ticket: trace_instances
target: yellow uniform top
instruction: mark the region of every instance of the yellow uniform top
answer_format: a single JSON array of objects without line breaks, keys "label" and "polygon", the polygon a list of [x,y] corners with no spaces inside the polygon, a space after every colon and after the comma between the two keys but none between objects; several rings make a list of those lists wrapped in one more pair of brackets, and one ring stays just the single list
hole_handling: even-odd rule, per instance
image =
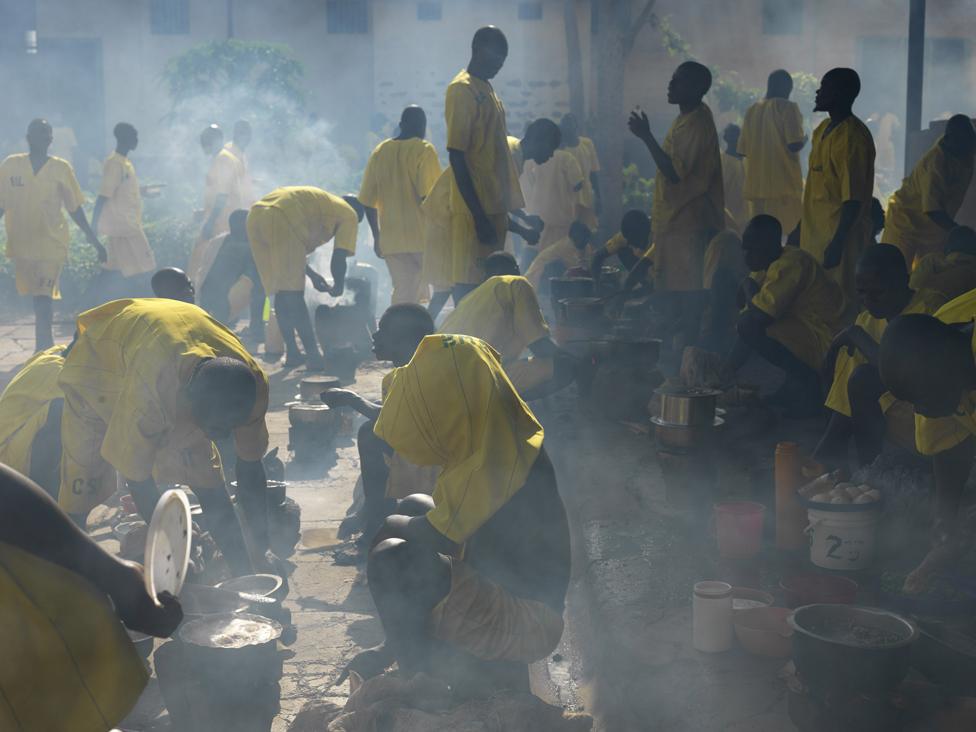
[{"label": "yellow uniform top", "polygon": [[746,273],[742,250],[742,241],[735,231],[725,230],[716,235],[709,243],[705,253],[703,272],[703,287],[708,290],[712,287],[715,275],[720,269],[726,269],[738,282]]},{"label": "yellow uniform top", "polygon": [[142,230],[142,203],[139,185],[133,164],[127,157],[115,152],[105,160],[103,167],[103,175],[98,195],[107,199],[102,209],[99,220],[99,233],[108,236],[124,237],[139,234]]},{"label": "yellow uniform top", "polygon": [[703,103],[691,111],[678,116],[665,137],[662,147],[671,159],[680,181],[673,183],[659,170],[656,175],[652,215],[655,241],[659,241],[663,234],[700,231],[711,229],[717,231],[724,229],[724,199],[719,144],[712,113],[708,106]]},{"label": "yellow uniform top", "polygon": [[[540,216],[546,225],[541,238],[545,240],[547,232],[559,232],[555,238],[559,238],[576,218],[577,206],[582,204],[581,192],[584,186],[584,178],[576,159],[569,153],[564,150],[556,150],[552,158],[541,166],[531,161],[525,165],[524,174],[527,183],[526,210]],[[545,246],[555,240],[550,235],[548,241],[540,241],[540,245]]]},{"label": "yellow uniform top", "polygon": [[507,140],[510,152],[518,175],[521,176],[524,169],[525,160],[521,145],[521,141],[517,138],[513,136],[508,136]]},{"label": "yellow uniform top", "polygon": [[963,160],[945,153],[942,147],[941,139],[926,152],[889,200],[885,216],[885,230],[881,241],[899,246],[919,245],[924,249],[940,249],[947,235],[946,231],[929,218],[928,212],[945,211],[951,218],[956,215],[968,190],[973,173],[973,164],[971,160]]},{"label": "yellow uniform top", "polygon": [[534,288],[538,289],[540,285],[547,266],[554,262],[561,262],[567,270],[577,267],[586,267],[588,262],[587,248],[580,250],[569,237],[564,237],[538,253],[526,272],[525,277]]},{"label": "yellow uniform top", "polygon": [[132,710],[148,680],[148,673],[106,596],[82,576],[9,545],[0,542],[0,612],[7,621],[0,628],[0,641],[4,650],[0,668],[0,730],[28,732],[69,729],[80,732],[99,732],[114,727]]},{"label": "yellow uniform top", "polygon": [[245,150],[240,148],[235,142],[231,141],[224,145],[224,149],[236,158],[238,162],[238,177],[240,184],[241,208],[247,208],[255,202],[257,198],[254,192],[254,181],[249,171],[247,158]]},{"label": "yellow uniform top", "polygon": [[543,444],[544,430],[511,384],[494,349],[482,340],[456,335],[433,335],[424,337],[408,365],[396,369],[373,432],[414,465],[442,465],[432,496],[436,507],[427,514],[428,521],[438,532],[458,544],[465,542],[522,488]]},{"label": "yellow uniform top", "polygon": [[[522,208],[524,203],[516,169],[508,143],[505,110],[490,83],[473,76],[464,70],[457,74],[448,87],[445,102],[445,114],[447,130],[447,149],[463,152],[479,200],[484,211],[488,215],[505,213]],[[452,210],[467,210],[456,184],[452,192]]]},{"label": "yellow uniform top", "polygon": [[204,196],[204,220],[208,218],[213,210],[218,196],[225,195],[226,199],[220,218],[215,229],[215,234],[228,229],[227,220],[231,212],[246,206],[242,191],[242,177],[243,169],[241,161],[226,148],[222,148],[212,159],[206,176]]},{"label": "yellow uniform top", "polygon": [[505,275],[491,277],[462,299],[453,312],[449,314],[438,331],[442,333],[467,335],[484,340],[500,353],[503,361],[507,362],[517,359],[530,344],[549,336],[549,329],[541,310],[534,289],[525,277]]},{"label": "yellow uniform top", "polygon": [[114,301],[77,316],[78,337],[65,362],[59,380],[68,400],[80,400],[108,426],[101,450],[102,457],[130,481],[150,478],[158,451],[208,440],[194,422],[185,389],[202,360],[226,356],[247,364],[258,384],[255,406],[247,423],[234,430],[237,455],[247,461],[259,461],[265,454],[269,440],[265,420],[268,403],[268,378],[234,334],[197,306],[173,300],[150,298]]},{"label": "yellow uniform top", "polygon": [[372,153],[367,163],[358,198],[363,205],[378,210],[383,255],[423,252],[421,203],[430,192],[441,171],[436,151],[428,141],[417,138],[403,140],[389,139],[381,143]]},{"label": "yellow uniform top", "polygon": [[727,214],[736,231],[741,231],[748,222],[745,201],[743,195],[745,172],[745,167],[743,159],[723,152],[721,158],[724,197]]},{"label": "yellow uniform top", "polygon": [[822,265],[825,250],[835,234],[843,204],[848,201],[858,201],[861,205],[859,216],[850,231],[844,250],[844,263],[831,271],[831,276],[841,282],[847,295],[854,292],[853,276],[854,264],[871,238],[871,201],[873,193],[875,148],[870,132],[861,120],[852,114],[825,136],[830,119],[824,120],[813,133],[807,181],[804,193],[801,232],[801,248],[813,256]]},{"label": "yellow uniform top", "polygon": [[358,228],[358,218],[354,209],[340,197],[313,186],[293,186],[277,188],[255,203],[252,209],[274,209],[284,217],[290,229],[290,234],[300,240],[309,254],[322,244],[334,239],[334,247],[355,254]]},{"label": "yellow uniform top", "polygon": [[642,257],[652,246],[651,238],[648,239],[647,246],[644,250],[640,250],[633,247],[629,244],[623,234],[619,232],[611,237],[606,243],[604,247],[608,254],[615,255],[620,251],[628,247],[634,256],[638,258]]},{"label": "yellow uniform top", "polygon": [[792,197],[798,199],[802,196],[803,184],[799,155],[789,150],[788,145],[803,142],[805,138],[802,115],[797,104],[786,99],[771,98],[758,101],[746,111],[737,148],[740,153],[746,156],[745,176],[743,194],[746,199],[770,199]]},{"label": "yellow uniform top", "polygon": [[[915,414],[915,428],[916,448],[922,455],[933,455],[947,451],[957,446],[976,433],[976,391],[971,391],[963,395],[955,415],[942,418],[929,418]],[[946,304],[935,313],[935,317],[946,323],[968,323],[976,319],[976,289],[954,299]],[[976,331],[974,331],[972,346],[973,358],[976,359]]]},{"label": "yellow uniform top", "polygon": [[[834,370],[834,378],[825,403],[829,409],[849,417],[851,412],[848,394],[848,382],[855,369],[868,361],[860,351],[855,351],[854,355],[849,355],[846,348],[842,348],[837,357]],[[907,305],[900,314],[933,314],[946,303],[946,298],[939,292],[928,290],[917,290]],[[864,329],[875,342],[879,343],[888,324],[887,320],[875,318],[866,311],[862,311],[854,323]],[[889,394],[882,396],[882,405],[885,410],[896,400]]]},{"label": "yellow uniform top", "polygon": [[60,158],[50,157],[35,175],[28,153],[10,155],[0,165],[0,208],[6,212],[4,218],[7,236],[6,255],[11,258],[63,261],[67,255],[69,232],[62,208],[73,214],[85,201],[71,165]]},{"label": "yellow uniform top", "polygon": [[976,256],[960,252],[952,252],[948,254],[934,253],[926,255],[919,260],[911,274],[910,284],[913,289],[931,289],[939,291],[949,300],[956,298],[972,289],[976,288]]},{"label": "yellow uniform top", "polygon": [[594,193],[592,185],[591,175],[600,170],[600,166],[595,147],[592,141],[588,138],[579,136],[577,146],[564,148],[566,152],[570,153],[576,160],[582,172],[584,183],[581,193],[581,205],[590,208],[594,207]]},{"label": "yellow uniform top", "polygon": [[453,262],[450,229],[450,210],[451,188],[453,184],[453,170],[448,166],[440,175],[427,197],[421,205],[424,227],[423,281],[431,285],[437,290],[449,289],[453,281]]},{"label": "yellow uniform top", "polygon": [[34,355],[13,378],[0,396],[0,461],[25,475],[29,472],[31,449],[34,438],[47,421],[50,403],[64,395],[57,381],[63,366],[65,345],[58,345]]},{"label": "yellow uniform top", "polygon": [[764,273],[754,273],[753,277],[761,286],[750,303],[776,321],[797,322],[802,326],[806,343],[788,345],[794,353],[812,368],[817,369],[833,338],[845,308],[845,297],[839,287],[812,256],[796,247],[785,246],[781,255]]}]

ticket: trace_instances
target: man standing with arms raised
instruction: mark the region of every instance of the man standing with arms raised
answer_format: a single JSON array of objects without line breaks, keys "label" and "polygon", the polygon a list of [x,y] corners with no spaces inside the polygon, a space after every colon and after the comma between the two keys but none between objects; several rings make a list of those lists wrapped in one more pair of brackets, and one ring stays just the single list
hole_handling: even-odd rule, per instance
[{"label": "man standing with arms raised", "polygon": [[486,26],[476,31],[472,43],[472,54],[469,66],[453,79],[447,90],[445,104],[448,152],[454,179],[451,194],[451,231],[453,246],[453,274],[455,303],[484,279],[483,262],[488,255],[503,248],[508,224],[508,212],[521,209],[524,203],[517,172],[508,144],[505,111],[490,82],[503,66],[508,54],[508,41],[498,27]]},{"label": "man standing with arms raised", "polygon": [[7,255],[14,264],[17,292],[23,296],[32,296],[35,315],[35,350],[40,351],[53,346],[53,299],[60,297],[58,284],[61,271],[67,259],[69,231],[61,210],[65,208],[96,251],[100,262],[104,262],[108,256],[89,224],[82,206],[84,198],[71,165],[64,160],[47,155],[53,139],[52,127],[44,118],[30,121],[27,132],[28,153],[11,155],[0,164],[0,219],[6,214]]}]

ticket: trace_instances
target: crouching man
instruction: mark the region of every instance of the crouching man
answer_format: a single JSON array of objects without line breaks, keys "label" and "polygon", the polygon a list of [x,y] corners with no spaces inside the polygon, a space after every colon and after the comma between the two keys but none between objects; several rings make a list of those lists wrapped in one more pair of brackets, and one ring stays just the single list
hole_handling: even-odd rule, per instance
[{"label": "crouching man", "polygon": [[410,497],[401,502],[402,513],[388,517],[369,556],[367,571],[370,590],[387,637],[384,645],[362,652],[346,667],[369,679],[396,662],[403,675],[425,672],[449,682],[460,695],[505,688],[528,691],[527,664],[547,656],[557,646],[563,630],[562,616],[571,568],[568,525],[552,467],[543,447],[544,432],[505,374],[497,353],[482,340],[454,335],[435,335],[424,338],[408,365],[395,370],[375,428],[376,435],[414,464],[442,467],[432,497]]}]

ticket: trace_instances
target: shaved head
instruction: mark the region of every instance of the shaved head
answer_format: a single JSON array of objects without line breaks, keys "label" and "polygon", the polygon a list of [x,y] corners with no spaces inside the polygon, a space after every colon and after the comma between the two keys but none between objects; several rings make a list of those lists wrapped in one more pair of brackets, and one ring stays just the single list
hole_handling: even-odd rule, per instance
[{"label": "shaved head", "polygon": [[242,361],[226,357],[208,359],[196,370],[188,387],[195,422],[211,440],[229,436],[232,430],[248,422],[255,407],[257,396],[257,381],[250,367]]},{"label": "shaved head", "polygon": [[40,152],[46,154],[48,148],[53,140],[53,130],[50,124],[46,119],[40,118],[36,118],[30,122],[27,129],[26,137],[30,151]]},{"label": "shaved head", "polygon": [[943,147],[952,154],[960,158],[972,158],[976,149],[976,132],[969,117],[960,113],[950,118],[947,122],[942,142]]},{"label": "shaved head", "polygon": [[397,366],[402,366],[409,361],[420,342],[425,336],[433,334],[435,330],[433,319],[427,309],[419,305],[410,303],[402,303],[390,306],[383,314],[373,335],[373,351],[379,361],[391,361]]},{"label": "shaved head", "polygon": [[508,252],[500,251],[490,254],[485,260],[485,268],[486,278],[497,276],[511,275],[516,276],[521,274],[518,264],[514,256]]},{"label": "shaved head", "polygon": [[472,52],[485,48],[508,55],[507,54],[509,49],[507,39],[503,32],[496,26],[490,25],[478,29],[474,35],[472,41]]},{"label": "shaved head", "polygon": [[193,285],[188,276],[183,270],[175,267],[164,267],[156,272],[151,279],[151,287],[155,296],[161,298],[176,300],[189,303],[195,303],[195,291]]},{"label": "shaved head", "polygon": [[400,133],[402,137],[417,137],[421,138],[426,135],[427,119],[424,109],[416,105],[410,105],[403,110],[400,119]]},{"label": "shaved head", "polygon": [[779,69],[774,71],[769,75],[767,83],[767,98],[789,98],[793,88],[793,81],[791,75],[785,69]]},{"label": "shaved head", "polygon": [[712,72],[704,65],[695,61],[686,61],[679,65],[678,70],[688,74],[691,79],[693,79],[701,96],[703,96],[709,91],[712,84]]},{"label": "shaved head", "polygon": [[897,398],[913,404],[917,413],[929,417],[947,417],[955,412],[965,392],[976,387],[976,370],[974,366],[970,335],[957,328],[928,315],[910,314],[900,316],[891,320],[882,337],[879,355],[880,375],[885,386]]}]

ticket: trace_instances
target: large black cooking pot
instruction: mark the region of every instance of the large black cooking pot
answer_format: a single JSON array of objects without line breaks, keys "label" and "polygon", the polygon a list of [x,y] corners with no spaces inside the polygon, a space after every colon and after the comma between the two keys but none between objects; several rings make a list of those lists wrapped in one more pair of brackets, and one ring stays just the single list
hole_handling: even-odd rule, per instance
[{"label": "large black cooking pot", "polygon": [[814,604],[797,608],[788,621],[795,632],[793,638],[793,659],[800,676],[811,692],[821,698],[845,698],[859,694],[876,696],[885,694],[901,683],[908,671],[911,657],[911,647],[919,635],[918,627],[911,621],[886,610],[852,605],[832,604]]},{"label": "large black cooking pot", "polygon": [[594,296],[594,282],[592,278],[586,277],[558,277],[549,279],[551,297],[554,302],[566,298],[589,297]]}]

